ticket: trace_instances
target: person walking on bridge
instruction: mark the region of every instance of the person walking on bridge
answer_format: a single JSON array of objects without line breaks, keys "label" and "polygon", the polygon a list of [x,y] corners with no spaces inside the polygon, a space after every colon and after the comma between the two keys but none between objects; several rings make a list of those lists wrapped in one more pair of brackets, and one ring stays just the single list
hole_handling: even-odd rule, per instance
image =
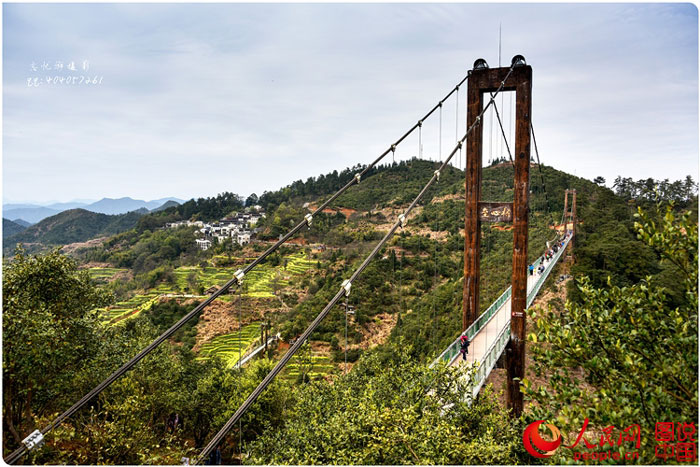
[{"label": "person walking on bridge", "polygon": [[466,356],[468,352],[468,348],[470,344],[470,342],[467,336],[466,335],[462,335],[460,339],[461,349],[460,347],[460,352],[462,355],[464,361],[468,360],[467,359]]}]

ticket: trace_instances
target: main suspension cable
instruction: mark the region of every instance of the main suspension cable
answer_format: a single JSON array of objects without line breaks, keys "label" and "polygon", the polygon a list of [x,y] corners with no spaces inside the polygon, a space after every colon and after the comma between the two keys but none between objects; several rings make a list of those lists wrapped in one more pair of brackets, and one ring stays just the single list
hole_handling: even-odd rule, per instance
[{"label": "main suspension cable", "polygon": [[315,210],[309,214],[274,244],[243,269],[237,270],[232,278],[203,302],[187,314],[141,351],[86,394],[72,406],[57,417],[48,425],[41,430],[36,430],[23,441],[23,445],[7,456],[4,460],[9,464],[13,464],[29,451],[38,447],[43,443],[43,437],[84,406],[93,398],[98,395],[120,377],[131,369],[141,360],[163,342],[179,330],[190,320],[217,298],[234,286],[239,287],[245,275],[262,262],[290,238],[305,226],[311,226],[312,219],[353,185],[359,184],[363,176],[371,170],[387,155],[395,152],[396,147],[418,128],[422,126],[423,121],[430,117],[437,109],[442,107],[443,102],[452,96],[469,77],[469,72],[453,89],[403,135],[371,163],[358,173],[348,182]]},{"label": "main suspension cable", "polygon": [[495,94],[477,117],[474,122],[467,130],[463,137],[459,139],[456,146],[416,197],[404,213],[400,215],[388,232],[349,278],[343,282],[339,290],[275,366],[252,393],[202,451],[195,462],[197,464],[201,463],[222,441],[235,424],[257,399],[303,344],[335,305],[339,302],[342,297],[349,295],[352,284],[365,269],[382,248],[394,234],[399,227],[404,227],[407,221],[407,217],[434,182],[439,179],[440,174],[460,148],[471,132],[480,122],[484,113],[494,102],[494,98],[502,89],[513,70],[514,63]]}]

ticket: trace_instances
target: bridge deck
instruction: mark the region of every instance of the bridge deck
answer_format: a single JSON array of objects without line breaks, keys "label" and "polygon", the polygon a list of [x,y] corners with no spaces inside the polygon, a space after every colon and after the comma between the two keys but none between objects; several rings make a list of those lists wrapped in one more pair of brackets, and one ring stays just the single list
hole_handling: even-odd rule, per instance
[{"label": "bridge deck", "polygon": [[[466,362],[461,355],[452,361],[451,365],[469,364],[481,361],[486,353],[505,326],[510,326],[511,299],[509,297],[506,302],[502,305],[491,319],[476,335],[472,340]],[[527,289],[528,293],[530,293],[539,277],[539,275],[536,270],[532,276],[528,276]],[[549,265],[550,261],[544,261],[545,266]]]}]

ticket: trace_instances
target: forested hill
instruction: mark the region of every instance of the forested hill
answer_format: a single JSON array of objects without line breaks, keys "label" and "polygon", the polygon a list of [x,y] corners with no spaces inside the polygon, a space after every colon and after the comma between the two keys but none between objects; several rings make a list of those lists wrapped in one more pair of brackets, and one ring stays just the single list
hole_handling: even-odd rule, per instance
[{"label": "forested hill", "polygon": [[20,224],[15,222],[8,219],[3,218],[3,239],[16,234],[26,229],[26,227]]},{"label": "forested hill", "polygon": [[[362,210],[380,209],[392,204],[399,205],[413,199],[440,165],[439,162],[413,159],[375,167],[365,175],[359,184],[353,187],[335,201],[333,205]],[[310,178],[305,181],[299,180],[277,191],[264,193],[258,198],[254,195],[259,204],[271,211],[283,203],[294,203],[321,200],[334,193],[352,179],[354,175],[364,169],[362,165]],[[565,173],[543,165],[541,169],[544,179],[544,183],[549,193],[550,209],[563,208],[563,189],[578,187],[584,194],[592,192],[596,185],[588,180]],[[482,199],[489,200],[512,201],[513,169],[509,163],[500,163],[483,169],[483,178]],[[426,195],[422,203],[427,203],[437,194],[453,194],[463,190],[464,173],[450,165],[443,172],[438,183]],[[543,194],[540,167],[533,164],[531,168],[531,190],[535,198]],[[531,205],[531,209],[545,208],[545,204]]]},{"label": "forested hill", "polygon": [[[228,191],[215,197],[194,199],[179,205],[145,215],[140,218],[133,234],[128,234],[128,243],[132,246],[140,234],[162,228],[166,223],[182,220],[216,221],[247,206],[260,204],[269,215],[257,225],[263,229],[262,239],[271,239],[285,233],[293,225],[301,221],[308,210],[301,207],[306,203],[310,203],[312,207],[324,201],[352,179],[355,174],[363,170],[364,166],[356,166],[303,180],[298,180],[285,187],[273,192],[265,192],[259,197],[254,193],[246,199]],[[354,211],[376,211],[408,204],[433,175],[436,169],[440,166],[439,162],[415,159],[376,167],[369,171],[358,184],[354,185],[332,203],[331,208],[347,208]],[[588,195],[597,187],[592,182],[545,166],[532,165],[530,210],[544,212],[562,211],[563,207],[563,194],[565,189],[575,187],[579,188],[579,203],[585,203]],[[483,188],[482,199],[492,201],[513,201],[513,167],[506,163],[483,168]],[[421,204],[429,204],[435,196],[456,195],[464,192],[464,172],[448,165],[443,171],[438,182],[426,192]],[[328,241],[318,227],[309,232],[301,232],[309,241]],[[549,195],[545,197],[542,178]]]},{"label": "forested hill", "polygon": [[145,211],[135,211],[119,215],[109,215],[97,213],[81,209],[72,209],[47,218],[6,239],[4,243],[5,253],[12,250],[16,243],[40,243],[44,245],[63,245],[76,242],[82,242],[100,236],[109,236],[133,228]]},{"label": "forested hill", "polygon": [[[440,165],[439,162],[415,159],[375,167],[363,178],[359,185],[352,188],[336,200],[335,205],[361,210],[380,209],[391,204],[399,205],[413,199]],[[299,180],[277,191],[263,193],[258,202],[269,210],[273,210],[281,204],[286,203],[321,199],[334,193],[352,179],[354,175],[364,169],[364,166],[356,166],[342,171],[309,178],[305,181]],[[483,168],[482,200],[512,201],[513,178],[514,174],[512,166],[506,162]],[[550,208],[563,208],[563,190],[577,185],[585,193],[591,193],[596,184],[585,179],[562,172],[543,165],[541,169],[544,179],[544,184],[549,192]],[[423,203],[427,203],[437,194],[453,194],[463,189],[464,173],[450,165],[442,173],[438,184],[426,194]],[[535,196],[543,193],[540,167],[533,164],[531,168],[531,190]],[[545,208],[545,204],[535,206],[531,205],[531,209]]]}]

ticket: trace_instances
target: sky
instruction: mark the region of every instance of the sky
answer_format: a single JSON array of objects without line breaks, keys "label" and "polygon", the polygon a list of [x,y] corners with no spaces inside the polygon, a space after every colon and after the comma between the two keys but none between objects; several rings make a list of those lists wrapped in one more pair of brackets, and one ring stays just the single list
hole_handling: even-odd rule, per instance
[{"label": "sky", "polygon": [[[533,68],[532,119],[542,163],[588,179],[603,175],[609,187],[617,176],[664,179],[698,178],[698,10],[690,4],[449,4],[3,4],[3,127],[2,156],[3,202],[48,202],[128,196],[147,200],[171,196],[186,199],[228,191],[244,195],[274,190],[295,181],[374,160],[456,85],[479,57],[498,67],[499,24],[502,30],[502,66],[508,66],[513,55],[522,54]],[[396,158],[443,158],[466,128],[465,87],[425,123],[420,136],[413,134],[397,149]],[[505,154],[486,123],[484,158]],[[513,125],[508,96],[501,111],[508,134]]]}]

